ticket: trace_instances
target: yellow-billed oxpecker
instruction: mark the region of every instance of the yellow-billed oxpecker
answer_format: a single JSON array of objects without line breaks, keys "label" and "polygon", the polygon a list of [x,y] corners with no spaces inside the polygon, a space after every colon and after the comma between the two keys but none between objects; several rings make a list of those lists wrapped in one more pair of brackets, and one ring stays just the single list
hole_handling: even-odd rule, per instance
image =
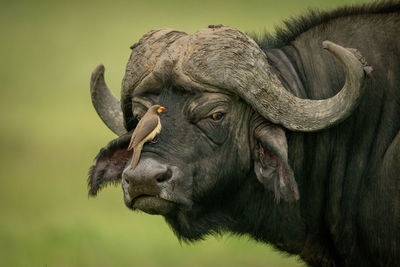
[{"label": "yellow-billed oxpecker", "polygon": [[143,146],[145,142],[151,141],[160,133],[161,129],[161,124],[159,114],[165,110],[165,108],[159,105],[152,105],[148,110],[139,122],[132,135],[128,149],[129,150],[133,149],[134,153],[133,158],[131,164],[131,168],[134,169],[137,165],[139,161],[141,152]]}]

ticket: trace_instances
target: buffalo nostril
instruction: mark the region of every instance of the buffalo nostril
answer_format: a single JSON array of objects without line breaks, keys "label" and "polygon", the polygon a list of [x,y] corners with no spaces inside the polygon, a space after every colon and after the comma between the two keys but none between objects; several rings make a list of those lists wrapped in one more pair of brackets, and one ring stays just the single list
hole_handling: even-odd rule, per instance
[{"label": "buffalo nostril", "polygon": [[122,186],[124,193],[124,198],[128,198],[127,197],[129,198],[127,194],[128,194],[129,188],[129,183],[130,183],[126,176],[124,175],[123,174],[122,181]]},{"label": "buffalo nostril", "polygon": [[125,172],[122,174],[122,184],[125,185],[123,184],[129,185],[130,181],[129,182],[129,177],[127,176]]},{"label": "buffalo nostril", "polygon": [[160,183],[164,182],[168,180],[172,177],[172,172],[169,168],[167,171],[158,175],[157,175],[156,180],[159,184]]}]

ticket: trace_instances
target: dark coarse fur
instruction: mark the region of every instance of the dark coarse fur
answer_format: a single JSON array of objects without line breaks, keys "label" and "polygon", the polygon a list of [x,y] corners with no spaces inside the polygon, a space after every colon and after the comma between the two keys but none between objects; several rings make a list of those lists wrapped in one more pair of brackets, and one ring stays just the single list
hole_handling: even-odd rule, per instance
[{"label": "dark coarse fur", "polygon": [[[232,116],[228,130],[216,134],[215,138],[227,141],[216,149],[210,149],[197,132],[193,123],[189,123],[182,111],[189,94],[171,87],[162,90],[156,102],[170,108],[162,119],[163,127],[158,143],[144,148],[144,154],[150,157],[159,157],[173,165],[183,164],[186,169],[201,163],[201,167],[197,168],[193,182],[193,207],[176,211],[165,216],[167,221],[182,240],[192,241],[200,239],[206,235],[228,231],[240,235],[248,235],[257,240],[271,244],[282,251],[298,255],[311,266],[400,266],[400,1],[386,1],[359,6],[341,8],[332,12],[311,11],[308,15],[286,22],[286,28],[280,28],[275,35],[252,36],[266,53],[272,69],[287,90],[301,98],[322,99],[335,95],[343,86],[345,79],[343,67],[330,53],[322,49],[322,41],[329,40],[344,47],[357,49],[374,69],[365,82],[365,92],[357,109],[343,122],[331,128],[313,133],[303,133],[284,130],[288,148],[288,161],[298,185],[300,200],[290,203],[283,201],[276,203],[274,196],[257,180],[254,165],[260,140],[255,137],[255,128],[268,123],[242,100],[231,97],[234,108],[225,114]],[[120,174],[130,155],[124,154],[112,157],[119,148],[125,151],[129,141],[122,137],[122,141],[114,142],[99,154],[96,165],[91,171],[89,183],[94,195],[105,180],[115,181],[117,174],[97,173],[109,167]],[[118,158],[123,158],[121,167],[115,168]]]},{"label": "dark coarse fur", "polygon": [[[251,229],[243,230],[247,223],[241,224],[238,231],[249,232],[259,229],[253,236],[261,240],[267,237],[268,241],[287,251],[298,253],[309,265],[356,266],[400,266],[400,258],[400,122],[400,1],[387,1],[358,6],[341,8],[332,12],[311,11],[308,15],[285,22],[286,28],[277,29],[276,35],[266,34],[261,37],[253,36],[270,58],[270,62],[288,90],[302,98],[321,99],[334,95],[344,84],[344,76],[341,67],[332,57],[320,49],[322,41],[329,40],[344,46],[358,49],[374,69],[366,83],[366,94],[363,98],[359,107],[345,122],[329,130],[308,134],[287,132],[289,147],[289,160],[300,188],[300,207],[301,221],[305,223],[304,230],[305,238],[294,242],[288,242],[282,246],[270,239],[277,236],[276,232],[263,233],[264,229],[248,222]],[[269,229],[280,228],[275,224],[281,223],[280,219],[268,221]],[[287,220],[294,222],[293,229],[299,229],[301,225],[298,220],[288,217]],[[260,214],[260,209],[250,207],[247,215]],[[285,239],[293,241],[297,239],[293,236]],[[289,243],[293,243],[294,252],[290,249]],[[256,203],[255,199],[246,203]]]},{"label": "dark coarse fur", "polygon": [[[299,186],[300,200],[294,204],[283,203],[275,204],[272,194],[266,194],[252,173],[241,185],[231,203],[224,203],[221,199],[208,206],[208,212],[188,214],[185,223],[176,218],[166,218],[177,234],[184,239],[196,240],[205,235],[227,230],[239,234],[248,234],[257,240],[273,244],[278,249],[299,255],[311,266],[400,266],[400,260],[400,198],[399,163],[400,147],[400,44],[399,40],[400,18],[400,2],[385,2],[355,7],[343,8],[329,13],[311,12],[309,16],[287,22],[287,29],[279,29],[276,36],[269,35],[257,40],[266,53],[274,70],[288,90],[302,98],[321,99],[334,95],[344,85],[344,75],[342,67],[329,53],[321,49],[322,41],[330,40],[343,46],[358,49],[374,69],[366,83],[366,93],[358,109],[345,121],[336,127],[316,133],[299,133],[287,131],[289,151],[289,162],[293,169]],[[234,181],[240,178],[230,177]]]},{"label": "dark coarse fur", "polygon": [[259,45],[264,50],[274,48],[278,48],[289,44],[301,34],[316,26],[317,26],[335,19],[350,16],[369,14],[385,14],[399,11],[400,7],[399,1],[377,1],[366,4],[341,7],[333,11],[325,12],[327,11],[321,11],[317,9],[310,9],[307,14],[298,17],[294,17],[288,20],[283,21],[285,27],[275,27],[275,33],[264,32],[262,35],[255,33],[248,33]]}]

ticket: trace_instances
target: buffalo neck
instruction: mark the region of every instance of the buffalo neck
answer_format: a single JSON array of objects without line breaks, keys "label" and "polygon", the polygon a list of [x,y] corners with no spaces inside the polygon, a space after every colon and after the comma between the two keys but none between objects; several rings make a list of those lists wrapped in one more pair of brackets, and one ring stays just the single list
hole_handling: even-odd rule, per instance
[{"label": "buffalo neck", "polygon": [[[246,205],[241,210],[244,214],[234,227],[236,232],[242,234],[249,234],[257,240],[262,240],[290,253],[298,254],[309,263],[335,261],[338,257],[334,248],[334,243],[330,236],[332,230],[325,220],[331,220],[334,224],[342,210],[342,192],[331,186],[346,183],[344,173],[348,165],[347,156],[354,146],[354,117],[332,128],[313,133],[307,133],[287,131],[289,163],[293,170],[299,187],[300,200],[291,204],[283,202],[275,203],[271,193],[267,193],[257,182],[248,182],[237,199],[239,204],[241,198],[249,197],[253,199],[246,202],[253,206]],[[301,57],[295,48],[288,46],[281,49],[268,50],[267,54],[273,70],[287,90],[301,98],[322,99],[333,95],[342,87],[344,80],[344,74],[341,80],[332,82],[327,77],[325,82],[333,86],[322,86],[322,91],[306,82],[312,74],[306,73],[300,62]],[[320,251],[320,253],[311,255],[310,251]],[[252,177],[246,181],[256,181],[256,177]]]}]

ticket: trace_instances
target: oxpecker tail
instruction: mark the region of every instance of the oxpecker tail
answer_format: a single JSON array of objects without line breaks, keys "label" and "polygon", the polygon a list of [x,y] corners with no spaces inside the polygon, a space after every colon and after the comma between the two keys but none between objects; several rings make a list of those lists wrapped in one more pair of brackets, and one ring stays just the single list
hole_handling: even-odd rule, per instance
[{"label": "oxpecker tail", "polygon": [[135,149],[134,147],[133,159],[132,157],[131,168],[134,169],[135,169],[140,159],[140,157],[143,145],[141,145],[139,144]]},{"label": "oxpecker tail", "polygon": [[134,146],[133,142],[134,144],[134,139],[135,133],[132,133],[131,139],[127,150],[129,150],[127,151],[131,150]]}]

